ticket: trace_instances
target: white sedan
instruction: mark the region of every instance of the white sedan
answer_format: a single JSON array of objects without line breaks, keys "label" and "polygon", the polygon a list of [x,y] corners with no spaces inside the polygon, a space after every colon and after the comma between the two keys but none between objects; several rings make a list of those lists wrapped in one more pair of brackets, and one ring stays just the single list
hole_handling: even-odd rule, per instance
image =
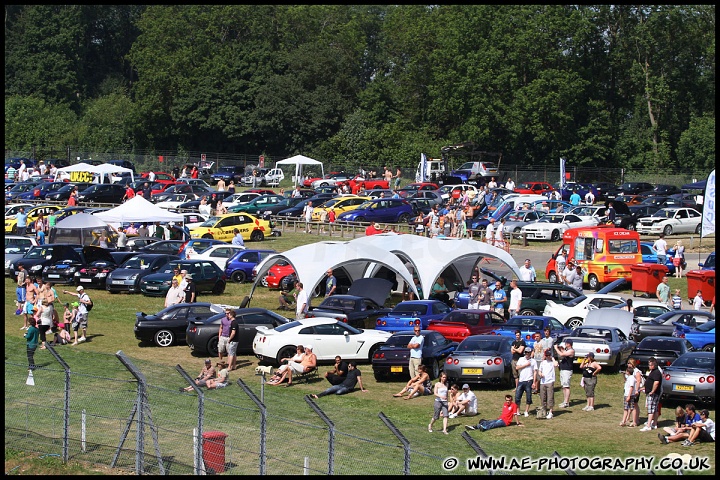
[{"label": "white sedan", "polygon": [[229,244],[213,244],[201,253],[197,254],[192,257],[193,260],[208,260],[214,262],[221,270],[225,270],[227,261],[241,250],[245,250],[247,247]]},{"label": "white sedan", "polygon": [[279,365],[282,358],[292,357],[296,352],[297,345],[311,345],[319,361],[332,361],[338,354],[345,360],[365,361],[370,362],[375,351],[388,340],[392,333],[373,329],[357,329],[345,323],[329,318],[309,318],[290,322],[272,329],[262,326],[256,328],[257,332],[253,342],[253,352],[259,359]]},{"label": "white sedan", "polygon": [[527,225],[521,228],[521,233],[527,232],[527,239],[536,240],[544,240],[559,241],[564,233],[568,229],[580,227],[590,227],[598,225],[598,218],[592,218],[584,220],[576,215],[568,213],[555,213],[546,215],[536,222]]},{"label": "white sedan", "polygon": [[257,197],[262,195],[260,193],[248,192],[243,192],[241,193],[236,193],[227,198],[223,199],[223,204],[228,210],[232,207],[247,203],[248,203]]},{"label": "white sedan", "polygon": [[[668,312],[671,310],[668,305],[653,299],[633,299],[634,319],[635,322],[646,323],[658,316]],[[623,308],[622,304],[612,308]]]},{"label": "white sedan", "polygon": [[588,220],[595,219],[598,223],[606,221],[607,216],[607,207],[600,205],[580,205],[572,208],[568,213],[573,214],[578,216],[584,220]]},{"label": "white sedan", "polygon": [[701,230],[702,216],[697,210],[690,208],[663,208],[655,213],[650,217],[641,218],[636,225],[636,229],[639,234],[654,234],[658,235],[662,233],[667,236],[677,233],[693,233],[700,234]]},{"label": "white sedan", "polygon": [[171,195],[168,199],[161,202],[157,202],[155,206],[165,209],[175,209],[181,205],[185,203],[193,201],[198,199],[198,196],[194,194],[179,193]]},{"label": "white sedan", "polygon": [[551,300],[547,300],[543,315],[553,317],[570,328],[576,328],[582,325],[589,311],[595,309],[612,307],[627,303],[622,297],[610,294],[593,293],[591,294],[579,296],[565,304],[560,304]]}]

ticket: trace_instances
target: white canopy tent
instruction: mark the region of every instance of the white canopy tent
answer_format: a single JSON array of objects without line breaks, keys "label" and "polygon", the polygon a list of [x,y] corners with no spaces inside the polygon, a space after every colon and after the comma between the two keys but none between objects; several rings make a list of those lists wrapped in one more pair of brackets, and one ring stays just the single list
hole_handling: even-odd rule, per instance
[{"label": "white canopy tent", "polygon": [[297,185],[299,180],[302,176],[303,166],[306,165],[320,165],[321,171],[321,176],[325,177],[324,176],[324,167],[322,162],[313,159],[302,155],[296,155],[287,159],[276,162],[276,167],[284,165],[295,165],[294,185]]},{"label": "white canopy tent", "polygon": [[112,232],[106,222],[94,215],[81,212],[67,217],[57,222],[56,227],[50,231],[50,243],[78,243],[82,245],[90,245],[95,244],[104,231],[110,239]]},{"label": "white canopy tent", "polygon": [[105,178],[107,175],[108,183],[112,183],[111,175],[115,173],[129,173],[133,182],[134,180],[134,172],[130,169],[116,165],[111,164],[93,165],[85,163],[78,163],[67,167],[59,168],[55,176],[54,181],[59,181],[65,179],[69,179],[70,181],[85,182],[89,183],[94,181],[97,177],[99,183],[105,183]]},{"label": "white canopy tent", "polygon": [[184,215],[173,213],[159,207],[140,196],[136,196],[117,207],[94,215],[105,222],[118,224],[130,222],[139,222],[143,223],[162,222],[160,223],[175,222],[181,224],[184,222]]}]

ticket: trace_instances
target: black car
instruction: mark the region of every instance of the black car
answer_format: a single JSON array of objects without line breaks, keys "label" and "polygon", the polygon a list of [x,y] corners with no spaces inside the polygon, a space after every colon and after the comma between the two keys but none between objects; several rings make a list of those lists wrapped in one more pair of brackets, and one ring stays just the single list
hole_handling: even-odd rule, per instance
[{"label": "black car", "polygon": [[668,196],[681,193],[681,189],[676,186],[672,185],[662,184],[658,184],[652,189],[641,193],[647,196]]},{"label": "black car", "polygon": [[631,325],[630,338],[638,343],[647,336],[671,336],[675,329],[674,322],[678,322],[689,327],[694,328],[699,325],[715,319],[715,315],[711,312],[691,310],[673,310],[657,316],[648,322],[635,322]]},{"label": "black car", "polygon": [[310,309],[306,315],[307,318],[320,317],[327,317],[336,319],[357,328],[372,328],[375,324],[378,317],[384,316],[393,310],[383,306],[393,286],[392,282],[383,278],[362,278],[355,281],[350,287],[347,294],[334,295],[327,297],[316,307]]},{"label": "black car", "polygon": [[83,256],[85,260],[85,264],[76,269],[74,276],[74,281],[75,285],[82,285],[86,288],[92,288],[105,289],[107,279],[111,272],[118,268],[126,260],[136,253],[129,251],[109,251],[101,247],[87,246],[83,248]]},{"label": "black car", "polygon": [[181,247],[183,246],[185,242],[181,240],[160,240],[156,242],[149,243],[137,249],[138,253],[161,253],[173,255],[178,255]]},{"label": "black car", "polygon": [[[372,366],[375,379],[379,381],[385,380],[392,375],[400,374],[409,377],[409,355],[410,351],[407,346],[415,332],[405,331],[395,333],[382,345],[374,353],[372,359]],[[438,332],[425,330],[420,333],[424,336],[422,352],[422,364],[426,366],[432,379],[438,378],[445,360],[457,347],[459,343],[448,340]]]},{"label": "black car", "polygon": [[77,187],[78,192],[83,191],[93,185],[92,183],[83,183],[75,182],[73,183],[65,183],[65,185],[55,191],[51,192],[46,195],[45,199],[51,201],[66,201],[68,200],[73,189]]},{"label": "black car", "polygon": [[187,327],[191,320],[201,322],[216,315],[224,312],[223,308],[215,304],[203,302],[195,303],[181,303],[170,306],[153,315],[149,315],[143,312],[137,312],[134,330],[135,338],[143,342],[153,343],[160,347],[167,347],[173,345],[181,345],[185,343]]},{"label": "black car", "polygon": [[78,244],[46,244],[44,245],[34,246],[26,253],[24,257],[17,261],[13,267],[15,279],[19,273],[18,266],[22,265],[31,277],[41,277],[44,268],[51,264],[78,257],[79,253],[82,249],[82,245]]},{"label": "black car", "polygon": [[179,256],[160,253],[138,253],[128,259],[118,268],[111,272],[106,281],[106,290],[111,293],[125,292],[134,293],[140,292],[140,280],[145,276],[156,272],[170,261],[174,260],[178,260]]},{"label": "black car", "polygon": [[311,201],[314,208],[317,207],[335,196],[334,194],[326,193],[319,193],[309,198],[304,198],[293,206],[278,211],[276,215],[280,217],[291,218],[298,218],[302,216],[303,210],[307,203]]},{"label": "black car", "polygon": [[78,203],[92,204],[99,203],[105,203],[120,204],[125,196],[125,189],[122,185],[116,184],[95,184],[79,192],[77,198]]},{"label": "black car", "polygon": [[595,196],[596,201],[603,201],[607,199],[607,192],[612,191],[616,188],[615,184],[608,182],[597,182],[593,184],[597,192]]},{"label": "black car", "polygon": [[683,338],[660,336],[648,336],[639,342],[632,352],[630,356],[640,362],[638,367],[642,370],[647,369],[649,357],[656,357],[659,367],[663,368],[672,364],[677,358],[686,353],[695,350],[691,343],[687,340]]},{"label": "black car", "polygon": [[[237,353],[253,354],[253,341],[257,332],[256,327],[263,326],[272,329],[289,322],[290,320],[272,311],[262,308],[241,308],[235,309],[237,321],[240,325]],[[218,331],[221,321],[225,314],[221,313],[203,321],[190,321],[186,331],[186,341],[191,350],[202,355],[216,356],[218,352]]]},{"label": "black car", "polygon": [[674,197],[657,195],[655,196],[649,196],[639,204],[642,205],[651,205],[656,206],[660,208],[677,207],[683,207],[682,200]]},{"label": "black car", "polygon": [[269,220],[271,216],[277,215],[281,211],[292,207],[304,201],[304,198],[298,198],[288,197],[290,198],[285,198],[278,203],[264,207],[262,208],[261,212],[256,215],[266,220]]},{"label": "black car", "polygon": [[[76,251],[77,255],[52,263],[44,268],[42,275],[44,281],[59,284],[74,284],[79,285],[80,283],[76,280],[81,270],[94,265],[95,269],[104,267],[110,265],[117,267],[117,263],[109,250],[98,246],[85,246],[80,251]],[[105,286],[103,277],[102,288]]]},{"label": "black car", "polygon": [[616,217],[615,225],[620,228],[624,228],[630,230],[636,230],[637,224],[641,218],[650,217],[661,208],[654,205],[634,205],[628,207],[630,212],[629,214]]},{"label": "black car", "polygon": [[646,182],[627,182],[618,187],[619,192],[626,194],[643,194],[644,192],[652,190],[655,187],[651,184]]},{"label": "black car", "polygon": [[188,275],[192,275],[192,279],[195,284],[197,293],[204,292],[211,292],[217,295],[222,294],[225,290],[227,279],[223,270],[219,268],[215,262],[208,260],[194,260],[173,260],[155,273],[143,277],[140,282],[140,289],[143,294],[147,296],[165,296],[169,290],[174,273],[174,269],[178,267],[182,270],[187,270]]}]

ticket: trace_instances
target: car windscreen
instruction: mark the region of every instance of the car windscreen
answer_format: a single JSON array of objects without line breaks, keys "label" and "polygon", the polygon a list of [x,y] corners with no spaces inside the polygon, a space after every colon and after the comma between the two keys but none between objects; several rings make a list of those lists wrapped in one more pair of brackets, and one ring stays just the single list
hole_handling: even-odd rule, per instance
[{"label": "car windscreen", "polygon": [[150,267],[152,260],[139,256],[135,256],[127,260],[122,266],[122,268],[133,269],[146,269]]},{"label": "car windscreen", "polygon": [[701,356],[697,355],[691,355],[685,354],[676,359],[672,364],[673,367],[696,368],[712,370],[714,373],[715,367],[715,356],[705,355]]},{"label": "car windscreen", "polygon": [[699,325],[696,329],[697,331],[704,332],[708,332],[713,329],[715,328],[715,321],[713,320]]},{"label": "car windscreen", "polygon": [[499,352],[501,342],[498,340],[482,340],[466,339],[458,346],[457,351],[473,351],[494,352]]},{"label": "car windscreen", "polygon": [[679,339],[669,338],[657,338],[647,337],[639,343],[637,349],[662,350],[669,350],[680,351],[681,349],[682,341]]},{"label": "car windscreen", "polygon": [[406,347],[409,343],[413,336],[413,334],[404,334],[402,335],[393,335],[387,340],[386,345],[396,347]]},{"label": "car windscreen", "polygon": [[416,304],[406,304],[400,303],[393,308],[392,313],[411,313],[419,315],[426,310],[425,306],[421,306]]}]

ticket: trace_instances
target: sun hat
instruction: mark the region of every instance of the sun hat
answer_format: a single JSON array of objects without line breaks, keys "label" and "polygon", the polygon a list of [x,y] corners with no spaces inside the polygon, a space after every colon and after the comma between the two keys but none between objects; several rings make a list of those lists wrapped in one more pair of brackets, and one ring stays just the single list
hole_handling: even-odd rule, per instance
[{"label": "sun hat", "polygon": [[76,289],[77,292],[84,291],[84,287],[82,286],[78,286]]}]

